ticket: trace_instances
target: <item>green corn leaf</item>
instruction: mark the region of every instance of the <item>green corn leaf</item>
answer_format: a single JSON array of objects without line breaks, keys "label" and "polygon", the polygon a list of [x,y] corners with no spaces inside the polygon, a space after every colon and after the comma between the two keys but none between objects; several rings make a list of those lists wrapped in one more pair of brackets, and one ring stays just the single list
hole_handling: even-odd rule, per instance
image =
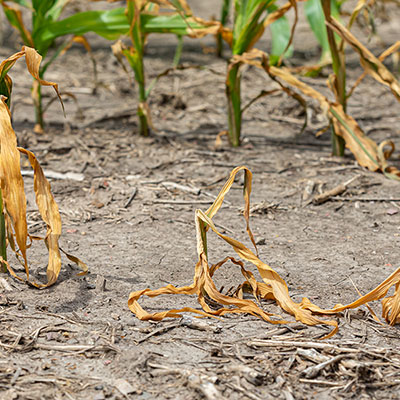
[{"label": "green corn leaf", "polygon": [[[321,0],[307,0],[305,4],[305,10],[306,16],[312,30],[322,49],[321,61],[330,60],[330,48],[328,40],[325,22],[325,18],[321,3]],[[331,0],[331,13],[334,18],[339,19],[340,12],[339,11],[339,5],[335,0]]]},{"label": "green corn leaf", "polygon": [[56,20],[60,17],[60,15],[64,8],[70,0],[57,0],[59,1],[55,1],[52,7],[48,10],[46,16],[47,14],[48,19],[55,21]]},{"label": "green corn leaf", "polygon": [[222,4],[220,21],[223,26],[225,26],[228,20],[229,13],[231,4],[231,0],[223,0],[223,4]]},{"label": "green corn leaf", "polygon": [[142,26],[144,33],[168,33],[175,34],[179,36],[182,36],[190,34],[190,30],[203,29],[205,26],[188,17],[184,19],[181,15],[177,14],[165,15],[159,15],[141,14],[141,20]]},{"label": "green corn leaf", "polygon": [[[54,40],[58,37],[70,34],[78,35],[82,35],[89,32],[93,32],[109,40],[116,40],[122,35],[128,34],[130,27],[129,22],[125,13],[125,8],[118,8],[106,11],[91,11],[79,13],[65,19],[54,22],[42,27],[35,35],[35,39],[42,41]],[[161,15],[141,14],[141,24],[143,33],[170,33],[182,36],[190,34],[190,29],[196,30],[205,28],[202,24],[195,21],[190,18],[184,19],[179,14]]]},{"label": "green corn leaf", "polygon": [[[270,62],[273,66],[278,62],[281,56],[286,57],[291,57],[293,53],[293,47],[292,45],[287,49],[291,34],[291,27],[285,15],[274,22],[270,25],[271,37],[272,43],[270,53]],[[268,8],[269,13],[275,11],[279,8],[275,5],[273,5]]]},{"label": "green corn leaf", "polygon": [[89,32],[93,32],[109,40],[117,40],[120,36],[128,33],[130,27],[126,16],[124,7],[121,7],[106,11],[91,11],[78,13],[67,18],[54,22],[42,27],[36,33],[36,37],[43,41],[53,40],[58,37],[71,34],[76,35],[82,35]]},{"label": "green corn leaf", "polygon": [[274,0],[235,0],[235,18],[233,34],[233,46],[232,48],[233,54],[241,54],[249,49],[249,47],[253,40],[259,33],[263,28],[264,30],[263,23],[267,15],[263,16],[269,6],[273,4]]}]

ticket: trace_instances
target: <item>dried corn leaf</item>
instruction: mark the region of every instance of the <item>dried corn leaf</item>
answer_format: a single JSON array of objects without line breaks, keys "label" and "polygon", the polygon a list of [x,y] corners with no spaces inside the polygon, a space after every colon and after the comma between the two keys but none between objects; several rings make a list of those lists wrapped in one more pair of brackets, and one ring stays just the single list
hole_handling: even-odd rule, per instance
[{"label": "dried corn leaf", "polygon": [[366,72],[379,82],[389,87],[398,100],[400,101],[400,84],[391,72],[385,67],[383,63],[368,50],[362,43],[358,41],[352,33],[337,21],[333,19],[326,22],[328,26],[340,36],[344,40],[351,45],[354,50],[359,54],[361,64]]},{"label": "dried corn leaf", "polygon": [[[354,155],[360,165],[367,168],[372,171],[382,171],[384,174],[393,179],[400,179],[400,172],[396,167],[388,165],[387,160],[391,153],[385,152],[380,152],[378,144],[368,137],[367,137],[353,118],[344,112],[343,107],[339,104],[331,101],[319,92],[298,79],[286,69],[270,66],[268,60],[267,54],[254,48],[253,50],[242,55],[237,55],[232,59],[232,63],[246,63],[264,69],[272,79],[276,80],[289,95],[290,93],[280,81],[281,80],[300,91],[304,94],[318,101],[322,109],[328,116],[334,124],[335,132],[345,140],[346,146]],[[385,141],[384,144],[394,146],[391,141]]]},{"label": "dried corn leaf", "polygon": [[[51,193],[50,185],[33,153],[27,150],[17,147],[17,140],[11,125],[10,113],[3,97],[0,103],[0,178],[6,216],[6,225],[8,241],[11,248],[24,265],[26,274],[26,282],[36,287],[46,287],[55,283],[59,274],[61,266],[61,259],[58,241],[61,234],[61,220],[57,205]],[[47,226],[47,232],[44,240],[49,252],[49,257],[47,271],[47,284],[34,283],[30,280],[27,256],[28,239],[38,239],[29,237],[27,230],[26,213],[26,199],[24,189],[24,182],[20,170],[20,153],[27,155],[34,172],[34,189],[38,208],[43,220]],[[66,255],[86,272],[87,268],[85,264],[74,256]],[[25,282],[25,279],[18,276],[8,263],[7,266],[11,275]]]},{"label": "dried corn leaf", "polygon": [[26,28],[21,11],[18,7],[13,7],[9,5],[3,0],[0,2],[6,15],[8,15],[9,19],[14,27],[19,31],[24,43],[27,43],[34,48],[34,44],[32,36],[28,29]]},{"label": "dried corn leaf", "polygon": [[59,99],[63,109],[64,115],[65,115],[64,105],[62,99],[58,90],[58,84],[53,82],[47,81],[40,78],[39,74],[39,70],[42,57],[35,49],[25,46],[23,46],[22,50],[25,54],[25,58],[27,67],[30,73],[36,80],[40,85],[47,86],[52,86],[54,89]]},{"label": "dried corn leaf", "polygon": [[[290,298],[287,286],[282,278],[272,268],[265,264],[249,249],[238,241],[220,233],[216,228],[212,220],[222,205],[225,195],[229,192],[237,173],[243,170],[245,174],[244,194],[245,204],[244,215],[247,227],[247,232],[254,245],[254,239],[249,224],[249,216],[251,185],[252,176],[249,169],[243,166],[234,169],[229,178],[212,205],[206,212],[196,209],[197,249],[199,260],[195,268],[194,283],[189,286],[178,288],[171,285],[155,290],[146,289],[141,291],[132,292],[129,297],[128,305],[138,318],[144,320],[161,320],[167,317],[180,317],[182,312],[192,312],[209,316],[219,316],[229,313],[248,313],[260,317],[266,321],[275,324],[285,324],[289,322],[281,317],[263,311],[258,304],[258,297],[275,300],[283,310],[292,315],[298,320],[308,325],[326,324],[334,327],[332,332],[325,337],[333,335],[338,329],[336,321],[322,320],[312,315],[310,311],[302,308],[300,303],[296,303]],[[240,267],[245,280],[238,291],[244,290],[252,292],[255,296],[256,301],[225,295],[217,290],[212,278],[217,269],[229,260]],[[204,311],[191,308],[185,308],[149,314],[139,304],[138,300],[144,295],[154,297],[162,294],[197,294],[198,300]],[[206,235],[209,228],[230,245],[243,260],[248,261],[256,266],[264,282],[257,282],[253,274],[245,269],[242,262],[229,257],[210,267],[207,258],[207,244]],[[218,310],[211,309],[208,303],[208,298],[222,306]]]},{"label": "dried corn leaf", "polygon": [[64,106],[56,83],[44,80],[39,77],[39,70],[42,57],[37,53],[35,49],[25,46],[23,46],[21,51],[11,56],[5,60],[0,64],[0,94],[1,94],[7,97],[7,104],[9,105],[10,96],[11,96],[12,83],[11,79],[7,74],[9,70],[13,67],[17,60],[24,56],[25,56],[26,63],[28,70],[33,77],[42,85],[47,86],[51,86],[54,88],[64,110]]},{"label": "dried corn leaf", "polygon": [[292,315],[298,320],[308,325],[326,324],[334,327],[333,331],[326,337],[328,337],[337,332],[337,325],[336,321],[324,321],[315,317],[309,312],[303,312],[308,310],[301,309],[301,303],[296,303],[290,298],[287,286],[283,279],[271,267],[264,263],[249,249],[240,242],[220,233],[216,228],[211,219],[206,216],[202,211],[197,210],[197,217],[213,230],[217,235],[233,247],[234,251],[244,260],[250,262],[257,267],[259,273],[265,283],[269,289],[267,293],[269,297],[274,299],[283,310]]},{"label": "dried corn leaf", "polygon": [[[399,50],[400,46],[400,41],[397,41],[387,49],[383,52],[381,53],[379,57],[378,56],[379,61],[383,62],[386,58]],[[351,97],[354,91],[368,74],[365,70],[363,72],[350,89],[347,94],[347,98]]]},{"label": "dried corn leaf", "polygon": [[[23,259],[28,281],[29,279],[29,272],[26,260],[27,240],[26,202],[23,179],[20,170],[20,154],[18,150],[16,137],[11,125],[10,113],[3,97],[0,102],[0,169],[1,187],[6,214],[9,218],[7,223],[9,229],[12,223],[15,234],[14,234],[16,243],[19,249],[19,254]],[[8,229],[8,234],[10,235],[12,231]]]},{"label": "dried corn leaf", "polygon": [[82,45],[88,53],[91,53],[92,50],[90,45],[86,38],[85,37],[81,35],[77,35],[72,37],[63,48],[59,55],[61,55],[65,54],[72,46],[75,43]]},{"label": "dried corn leaf", "polygon": [[[331,309],[322,309],[312,303],[307,299],[302,299],[302,307],[315,313],[326,314],[335,314],[343,311],[347,309],[354,309],[373,301],[382,299],[382,314],[385,319],[390,325],[394,325],[400,322],[400,267],[384,281],[374,289],[354,302],[347,305],[342,305],[340,304],[336,305]],[[395,295],[384,298],[392,286],[395,286]]]},{"label": "dried corn leaf", "polygon": [[[159,321],[168,317],[179,318],[183,312],[192,312],[205,316],[215,317],[230,313],[248,313],[262,318],[266,321],[275,324],[289,323],[275,315],[267,313],[260,308],[258,299],[273,299],[286,312],[294,316],[298,320],[308,325],[327,324],[334,328],[325,338],[332,336],[338,331],[337,321],[320,319],[314,314],[336,314],[347,309],[355,308],[373,301],[382,299],[383,317],[392,325],[400,322],[400,268],[376,288],[349,305],[337,305],[331,309],[325,310],[312,303],[306,297],[299,303],[294,302],[290,297],[286,283],[273,269],[263,262],[249,249],[238,241],[220,233],[216,228],[212,220],[221,206],[225,196],[231,187],[238,172],[243,170],[247,176],[244,187],[245,209],[244,213],[250,238],[252,237],[248,222],[248,215],[251,186],[251,173],[245,166],[235,168],[212,206],[205,212],[196,209],[197,248],[199,259],[195,268],[194,280],[192,285],[178,288],[171,284],[156,290],[145,289],[133,292],[129,295],[128,306],[140,320],[154,320]],[[161,312],[149,313],[142,308],[138,301],[142,296],[155,297],[163,294],[181,294],[192,295],[196,294],[204,311],[188,307]],[[210,267],[207,260],[207,249],[206,234],[208,229],[214,231],[218,236],[231,245],[242,260],[248,261],[256,266],[264,282],[258,282],[252,273],[244,268],[243,262],[229,257]],[[217,270],[223,266],[229,260],[235,265],[239,266],[246,281],[239,286],[234,296],[224,295],[217,290],[212,279]],[[242,292],[252,292],[257,302],[243,299]],[[208,304],[210,300],[221,305],[219,309],[211,309]],[[395,295],[385,298],[388,291],[395,284]]]},{"label": "dried corn leaf", "polygon": [[357,4],[355,8],[353,8],[349,21],[347,25],[347,29],[351,29],[352,26],[357,17],[361,10],[367,6],[368,0],[358,0]]}]

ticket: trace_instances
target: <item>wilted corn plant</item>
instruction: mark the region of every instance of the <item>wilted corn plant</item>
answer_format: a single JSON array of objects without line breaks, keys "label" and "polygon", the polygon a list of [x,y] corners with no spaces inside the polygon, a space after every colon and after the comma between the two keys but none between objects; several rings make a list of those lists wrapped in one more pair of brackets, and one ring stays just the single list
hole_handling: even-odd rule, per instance
[{"label": "wilted corn plant", "polygon": [[[345,55],[343,43],[342,44],[338,44],[333,31],[328,25],[326,29],[332,63],[333,73],[330,77],[329,84],[336,98],[336,102],[341,105],[344,113],[346,113],[347,104],[346,81],[346,72]],[[333,123],[331,123],[332,154],[335,156],[344,156],[345,143],[344,139],[335,131],[335,127]],[[321,0],[325,21],[329,21],[332,19],[331,4],[331,0]]]},{"label": "wilted corn plant", "polygon": [[[18,147],[16,137],[11,124],[11,116],[9,106],[11,97],[12,83],[8,73],[19,58],[25,57],[28,70],[33,77],[42,85],[53,86],[59,97],[58,88],[56,83],[45,81],[40,78],[40,69],[41,57],[33,48],[24,47],[21,51],[4,60],[0,65],[0,200],[0,250],[2,269],[8,270],[11,275],[36,287],[46,287],[55,283],[61,268],[61,256],[58,241],[61,234],[61,220],[58,207],[52,195],[50,186],[34,154],[28,150]],[[23,180],[20,169],[20,154],[26,155],[34,172],[34,187],[36,202],[41,216],[47,227],[46,235],[43,239],[48,250],[47,282],[45,284],[32,282],[29,275],[29,268],[27,255],[28,241],[36,240],[42,238],[30,236],[27,229],[26,210],[26,200]],[[26,279],[19,277],[7,261],[7,249],[8,245],[25,268]],[[84,274],[87,270],[86,265],[77,258],[65,253],[68,258],[83,269]]]},{"label": "wilted corn plant", "polygon": [[[338,19],[339,15],[339,3],[331,0],[307,0],[306,6],[307,14],[311,27],[319,40],[323,49],[323,54],[326,53],[325,61],[332,63],[333,74],[329,76],[328,85],[334,94],[336,101],[341,107],[344,114],[346,114],[348,100],[364,76],[376,68],[376,72],[372,74],[376,79],[389,85],[398,99],[400,100],[397,80],[380,62],[391,53],[397,50],[399,46],[395,44],[388,51],[384,52],[382,60],[377,59],[350,33],[350,29],[362,9],[366,6],[366,2],[362,0],[359,1],[352,13],[346,28],[340,24]],[[345,46],[346,40],[358,52],[360,53],[361,63],[365,70],[361,77],[360,77],[349,91],[346,90],[346,73]],[[342,128],[331,119],[332,154],[338,156],[343,156],[346,142],[349,148],[348,142],[343,134],[343,124],[341,124]],[[381,65],[376,65],[374,60],[370,66],[364,60],[367,53]],[[357,143],[352,150],[360,151],[365,153],[366,151],[362,149],[361,143]],[[384,162],[389,155],[384,155],[383,146],[382,147],[380,159],[380,163]],[[377,149],[371,155],[370,159],[377,159]],[[379,168],[386,173],[384,168]],[[361,130],[357,126],[357,130]]]},{"label": "wilted corn plant", "polygon": [[[231,45],[233,57],[244,53],[251,50],[263,34],[266,28],[271,24],[272,32],[272,53],[279,58],[287,51],[290,43],[290,30],[289,26],[285,20],[279,20],[296,2],[290,2],[278,9],[275,4],[275,0],[252,0],[246,1],[234,0],[234,16],[233,29],[231,34],[224,32],[225,39]],[[229,139],[232,146],[236,147],[240,145],[240,141],[243,110],[241,100],[241,63],[229,63],[228,68],[226,82],[226,92],[228,107],[228,129]]]},{"label": "wilted corn plant", "polygon": [[[247,167],[242,166],[234,169],[212,205],[204,212],[200,210],[195,211],[198,261],[195,267],[193,284],[182,287],[176,287],[171,284],[155,290],[146,289],[130,293],[128,305],[132,312],[141,320],[152,320],[159,321],[165,318],[180,318],[182,312],[190,312],[211,317],[220,316],[230,313],[247,313],[261,318],[273,324],[285,324],[289,322],[279,315],[267,313],[260,306],[260,299],[273,300],[287,313],[294,316],[296,320],[308,325],[324,324],[333,327],[332,331],[324,337],[328,338],[338,331],[338,321],[321,319],[318,315],[337,314],[347,309],[353,309],[372,301],[382,299],[382,306],[383,316],[390,325],[400,323],[400,268],[373,290],[352,303],[344,306],[339,304],[331,309],[322,309],[312,303],[306,297],[298,304],[291,299],[287,285],[277,272],[260,260],[256,254],[240,242],[219,232],[214,224],[213,219],[221,207],[225,197],[234,183],[235,177],[240,171],[244,171],[245,175],[244,184],[244,198],[245,202],[244,215],[248,236],[257,251],[249,223],[249,217],[252,174]],[[144,310],[139,303],[141,296],[155,297],[163,294],[175,294],[196,295],[202,310],[190,307],[150,313]],[[221,293],[217,289],[213,279],[214,274],[228,261],[240,269],[245,281],[239,284],[234,294],[230,295]],[[241,260],[231,257],[227,257],[212,266],[208,265],[207,233],[210,229],[231,246]],[[248,262],[255,265],[263,281],[258,283],[253,273],[245,268],[244,262]],[[253,294],[255,301],[243,298],[244,291]],[[396,286],[394,295],[384,298],[392,286]],[[209,307],[209,299],[219,304],[221,308]]]},{"label": "wilted corn plant", "polygon": [[[394,150],[394,144],[390,140],[386,140],[378,145],[371,138],[367,137],[354,119],[344,111],[340,103],[331,101],[322,94],[297,78],[286,69],[271,66],[267,54],[257,49],[253,50],[240,56],[236,56],[232,59],[232,63],[253,65],[262,69],[275,81],[279,84],[284,91],[298,100],[299,94],[290,89],[294,88],[302,93],[318,101],[322,109],[333,125],[336,134],[343,138],[347,148],[353,153],[360,165],[372,171],[380,171],[390,178],[400,180],[400,171],[395,167],[388,164],[388,160]],[[355,48],[360,55],[361,62],[366,72],[379,81],[390,87],[395,96],[400,100],[400,84],[379,59],[374,56],[358,41],[354,38],[348,30],[339,23],[332,19],[329,23],[332,28]],[[400,42],[393,46],[384,55],[388,54],[395,49],[400,47]],[[288,84],[290,88],[286,86],[281,82]]]}]

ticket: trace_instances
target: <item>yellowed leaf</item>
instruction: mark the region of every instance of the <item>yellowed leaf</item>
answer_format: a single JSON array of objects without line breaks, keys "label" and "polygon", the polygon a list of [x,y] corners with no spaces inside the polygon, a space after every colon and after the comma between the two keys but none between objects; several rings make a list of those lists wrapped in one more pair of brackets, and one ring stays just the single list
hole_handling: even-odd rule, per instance
[{"label": "yellowed leaf", "polygon": [[[360,62],[366,72],[376,80],[381,83],[389,87],[396,98],[400,101],[400,84],[394,76],[384,65],[381,60],[376,57],[347,29],[337,21],[335,19],[331,19],[325,23],[353,48],[358,54],[360,58]],[[388,51],[394,51],[392,48]]]},{"label": "yellowed leaf", "polygon": [[[51,192],[50,186],[34,154],[27,150],[17,147],[17,142],[15,134],[12,128],[10,114],[4,98],[2,98],[0,104],[0,175],[1,187],[6,215],[6,223],[7,235],[10,246],[24,265],[26,274],[26,279],[17,276],[11,266],[6,264],[10,274],[19,279],[39,288],[49,286],[55,283],[59,274],[61,266],[61,258],[58,240],[61,234],[61,220],[58,208]],[[39,211],[43,220],[47,226],[47,231],[44,240],[49,253],[47,272],[47,283],[40,284],[30,280],[27,256],[28,240],[29,236],[27,231],[26,212],[26,199],[24,189],[24,182],[20,170],[20,153],[27,155],[34,172],[34,190]],[[87,268],[85,264],[74,256],[66,255],[86,272]]]},{"label": "yellowed leaf", "polygon": [[65,115],[64,105],[58,89],[58,84],[53,82],[47,81],[40,78],[39,74],[39,70],[42,57],[35,49],[25,46],[23,46],[22,50],[25,54],[25,58],[27,67],[31,75],[35,78],[37,82],[44,86],[52,86],[54,89],[59,99],[63,109]]},{"label": "yellowed leaf", "polygon": [[[240,242],[219,232],[212,220],[220,208],[225,196],[231,187],[238,172],[244,171],[246,178],[244,187],[245,209],[245,216],[249,237],[252,238],[246,211],[249,207],[249,201],[251,189],[251,173],[245,166],[235,168],[213,204],[206,212],[196,209],[196,224],[198,261],[195,268],[193,283],[189,286],[177,287],[170,285],[154,290],[148,289],[132,292],[129,297],[128,305],[132,312],[141,320],[154,320],[159,321],[168,317],[179,318],[183,312],[192,312],[204,316],[216,317],[229,313],[246,313],[257,316],[272,324],[285,324],[289,322],[278,316],[266,312],[260,308],[259,298],[274,300],[287,313],[294,316],[298,321],[308,325],[326,324],[334,328],[325,338],[332,336],[338,331],[337,321],[320,319],[317,314],[337,314],[347,309],[355,308],[373,301],[382,299],[383,315],[387,322],[393,325],[400,322],[400,268],[373,290],[352,303],[345,305],[338,304],[331,309],[322,309],[305,298],[299,303],[294,302],[290,297],[287,285],[277,272],[258,258],[253,252]],[[196,295],[203,310],[188,307],[152,313],[147,312],[139,305],[139,299],[143,296],[154,297],[167,294],[177,294]],[[206,233],[209,228],[231,246],[243,261],[247,261],[256,266],[263,282],[258,282],[252,273],[244,268],[244,262],[228,257],[210,267],[207,260],[207,242]],[[236,290],[234,295],[224,295],[217,290],[213,281],[213,276],[229,260],[236,266],[240,267],[245,280]],[[254,293],[255,301],[243,299],[242,292]],[[220,309],[213,309],[208,305],[209,299],[220,305]],[[395,284],[395,295],[384,298],[389,290]]]},{"label": "yellowed leaf", "polygon": [[27,29],[23,20],[22,14],[19,8],[10,6],[3,1],[2,0],[1,4],[4,9],[7,9],[13,11],[18,21],[18,24],[21,28],[26,39],[31,47],[35,47],[34,44],[31,34],[28,29]]},{"label": "yellowed leaf", "polygon": [[[249,211],[252,175],[249,169],[243,166],[234,169],[211,207],[206,211],[196,210],[197,251],[199,259],[196,265],[193,285],[177,288],[171,285],[155,290],[146,289],[141,291],[132,292],[129,297],[128,306],[136,315],[140,319],[146,320],[150,319],[159,320],[168,317],[180,317],[182,312],[195,312],[202,315],[213,316],[219,316],[229,313],[248,313],[259,317],[273,324],[285,324],[289,322],[279,316],[265,312],[258,304],[258,296],[267,299],[274,299],[284,311],[292,315],[298,320],[309,325],[325,324],[333,326],[333,331],[325,337],[333,335],[337,330],[337,321],[322,320],[312,315],[310,311],[302,308],[300,303],[296,303],[290,298],[287,287],[284,281],[272,268],[265,264],[248,248],[238,241],[220,233],[216,228],[212,220],[222,205],[225,196],[233,184],[236,174],[241,171],[245,172],[244,195],[245,203],[244,214],[248,235],[255,246],[254,239],[249,224]],[[254,294],[256,301],[241,298],[237,296],[230,296],[220,293],[216,288],[212,278],[215,272],[228,260],[240,267],[246,282],[240,286],[239,292],[243,289],[250,290]],[[154,297],[163,294],[196,294],[203,311],[191,308],[185,308],[149,314],[139,304],[138,300],[144,295]],[[242,262],[229,257],[217,264],[210,267],[207,260],[207,248],[206,233],[209,228],[221,238],[233,247],[236,252],[243,260],[248,261],[256,266],[264,282],[257,282],[253,274],[245,269]],[[207,302],[207,297],[222,306],[217,310],[210,308]]]},{"label": "yellowed leaf", "polygon": [[[344,112],[343,107],[338,103],[331,101],[322,94],[298,79],[285,68],[277,68],[269,65],[268,56],[263,52],[255,49],[242,55],[233,56],[232,63],[246,63],[264,69],[272,79],[276,80],[283,89],[284,85],[279,81],[283,81],[306,95],[318,101],[323,111],[331,120],[335,128],[335,132],[345,140],[346,146],[354,155],[360,165],[367,168],[372,171],[381,171],[391,178],[396,179],[400,179],[400,172],[397,168],[388,165],[387,160],[389,153],[385,153],[379,154],[378,145],[371,138],[367,137],[353,118]],[[386,145],[392,142],[385,142]],[[289,95],[289,91],[284,89]]]},{"label": "yellowed leaf", "polygon": [[9,222],[13,225],[15,233],[15,239],[19,249],[19,253],[23,259],[27,278],[29,281],[29,272],[26,259],[27,226],[26,219],[26,199],[24,189],[24,182],[20,170],[20,154],[17,148],[17,142],[16,137],[11,125],[10,113],[3,97],[0,102],[0,171],[1,187],[5,210],[10,218]]}]

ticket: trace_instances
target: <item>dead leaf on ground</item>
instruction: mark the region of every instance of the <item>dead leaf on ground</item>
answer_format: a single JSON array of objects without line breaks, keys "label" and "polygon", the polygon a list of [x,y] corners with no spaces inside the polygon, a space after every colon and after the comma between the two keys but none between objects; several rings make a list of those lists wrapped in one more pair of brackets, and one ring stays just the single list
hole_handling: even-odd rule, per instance
[{"label": "dead leaf on ground", "polygon": [[[285,324],[289,322],[278,315],[265,312],[260,306],[259,299],[268,299],[273,300],[287,313],[295,317],[295,319],[307,325],[317,325],[321,324],[332,326],[332,331],[324,337],[329,338],[338,331],[338,323],[334,320],[319,319],[318,314],[336,314],[347,309],[355,308],[372,301],[382,299],[387,293],[391,286],[396,285],[395,294],[382,300],[383,316],[392,325],[400,322],[400,268],[375,289],[349,305],[337,305],[331,309],[325,310],[318,307],[305,298],[299,303],[294,302],[290,297],[287,285],[277,272],[263,262],[248,248],[240,242],[219,232],[212,220],[220,208],[225,196],[230,189],[238,172],[245,171],[244,195],[245,203],[244,213],[249,236],[255,247],[254,240],[249,225],[250,198],[252,174],[247,167],[242,166],[234,169],[215,201],[207,211],[196,210],[196,225],[198,261],[196,265],[193,284],[183,287],[176,287],[170,284],[164,287],[154,290],[148,289],[132,292],[129,297],[128,305],[132,312],[141,320],[154,320],[159,321],[168,317],[179,318],[183,312],[191,312],[210,317],[221,316],[228,313],[246,313],[257,316],[272,324]],[[188,307],[159,312],[149,313],[140,306],[139,300],[142,296],[155,297],[164,294],[179,294],[196,295],[203,310]],[[213,274],[227,262],[231,261],[233,265],[240,268],[245,280],[239,287],[235,296],[224,295],[217,290],[213,280]],[[230,245],[237,254],[243,261],[228,257],[210,267],[208,263],[207,232],[210,229]],[[263,282],[258,282],[252,272],[245,269],[243,260],[256,266]],[[211,309],[207,302],[208,298],[222,306],[217,309]],[[243,292],[249,292],[254,295],[255,301],[243,299]]]}]

